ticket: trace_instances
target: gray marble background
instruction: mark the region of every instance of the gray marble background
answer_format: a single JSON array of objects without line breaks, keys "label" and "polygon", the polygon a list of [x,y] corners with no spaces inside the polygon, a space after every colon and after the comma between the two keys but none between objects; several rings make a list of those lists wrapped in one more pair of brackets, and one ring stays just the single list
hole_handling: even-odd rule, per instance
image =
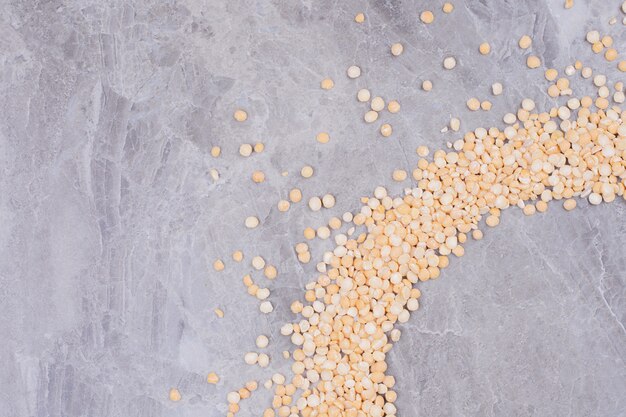
[{"label": "gray marble background", "polygon": [[[462,130],[501,124],[501,117],[529,95],[544,109],[552,105],[541,70],[529,71],[516,40],[526,32],[534,37],[533,51],[547,65],[562,69],[577,58],[614,81],[621,78],[615,67],[592,53],[583,36],[591,28],[613,35],[618,49],[625,53],[626,38],[618,0],[576,1],[574,9],[564,10],[562,0],[456,0],[453,14],[443,15],[440,1],[94,0],[0,1],[0,353],[0,416],[224,416],[226,394],[250,379],[266,380],[273,372],[290,368],[280,353],[290,345],[277,331],[283,322],[296,318],[287,310],[291,301],[302,296],[304,284],[315,277],[314,264],[300,265],[292,249],[306,225],[321,226],[330,216],[359,208],[359,199],[382,183],[398,194],[407,185],[390,181],[393,168],[412,169],[418,144],[441,148],[461,134],[439,133],[452,115],[462,118]],[[464,258],[454,260],[439,280],[422,284],[422,306],[402,328],[403,337],[390,354],[390,370],[396,375],[400,416],[626,416],[626,206],[623,200],[601,207],[582,206],[568,215],[556,203],[548,213],[525,219],[516,208],[505,212],[501,227],[487,231],[484,241],[468,243]],[[257,253],[279,267],[279,278],[270,283],[256,272],[255,280],[271,288],[275,312],[262,317],[256,300],[247,295],[241,281]],[[366,106],[355,101],[357,87],[402,102],[400,114],[387,114],[373,126],[362,122]],[[330,192],[337,196],[336,208],[312,214],[303,202],[280,214],[274,204],[297,184],[306,198]],[[244,365],[243,358],[260,332],[271,336],[269,369]],[[262,388],[242,404],[241,416],[256,416],[271,403],[271,394]],[[467,112],[464,101],[473,96],[494,101],[492,112]],[[240,143],[265,142],[266,152],[246,159],[237,154]],[[590,82],[575,75],[571,83],[577,94],[593,92]],[[426,27],[417,20],[426,4],[436,13],[435,23]],[[251,116],[244,125],[231,120],[234,108],[245,107]],[[256,214],[263,225],[252,232],[243,228],[243,218]],[[383,121],[393,124],[394,136],[383,141],[376,130]],[[460,62],[454,71],[442,72],[441,61],[449,53]],[[363,77],[349,81],[344,70],[353,63],[362,66]],[[331,240],[312,243],[313,260],[331,247]],[[405,54],[392,60],[388,47],[399,40],[405,44]],[[258,186],[248,179],[255,168],[265,170],[267,182]],[[315,167],[315,176],[303,182],[297,173],[305,163]],[[490,85],[497,80],[504,84],[504,95],[490,99]],[[337,85],[330,93],[320,90],[319,81],[329,75]],[[166,398],[171,386],[181,389],[183,400],[174,404]],[[329,145],[316,144],[314,135],[323,129],[332,135]],[[227,270],[218,274],[209,267],[216,257],[224,258]],[[483,58],[476,50],[482,41],[491,42],[493,54]],[[223,379],[216,387],[204,382],[208,372],[217,371]],[[236,249],[245,250],[246,262],[235,265],[229,255]],[[435,88],[428,94],[418,89],[423,79],[432,79]],[[213,145],[222,146],[222,157],[214,159],[208,154]],[[368,20],[359,26],[352,19],[361,10]],[[215,184],[207,172],[217,168],[222,176]],[[212,312],[217,306],[226,312],[222,320]]]}]

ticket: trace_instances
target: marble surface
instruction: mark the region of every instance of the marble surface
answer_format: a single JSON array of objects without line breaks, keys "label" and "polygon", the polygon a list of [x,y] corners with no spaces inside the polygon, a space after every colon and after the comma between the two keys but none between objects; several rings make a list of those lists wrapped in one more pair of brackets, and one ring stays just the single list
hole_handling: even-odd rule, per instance
[{"label": "marble surface", "polygon": [[[280,354],[290,343],[278,333],[280,324],[295,317],[287,310],[291,301],[302,296],[304,284],[315,277],[314,264],[300,265],[292,249],[307,225],[321,226],[330,216],[359,208],[359,199],[380,184],[399,194],[406,185],[390,181],[393,168],[409,169],[417,162],[416,145],[442,148],[460,134],[439,132],[453,115],[462,119],[462,130],[495,125],[527,95],[544,108],[551,105],[541,70],[529,71],[516,41],[525,32],[534,36],[533,50],[546,65],[562,69],[577,58],[615,81],[621,77],[614,67],[593,54],[583,38],[589,28],[612,34],[619,51],[626,45],[619,0],[575,1],[574,9],[564,10],[561,0],[456,0],[454,13],[444,17],[440,2],[410,1],[90,0],[0,1],[0,220],[0,416],[224,416],[226,393],[253,378],[261,380],[290,367]],[[582,208],[567,214],[556,204],[548,213],[525,219],[519,210],[507,210],[500,227],[487,231],[484,241],[468,243],[465,257],[453,260],[440,279],[422,285],[422,306],[402,328],[402,338],[390,353],[390,369],[396,375],[400,416],[626,416],[626,206],[623,200],[610,205]],[[402,103],[401,113],[382,118],[394,126],[394,136],[383,141],[374,127],[361,121],[366,107],[354,98],[358,87]],[[256,300],[247,295],[241,281],[257,253],[279,268],[279,277],[271,283],[255,272],[255,279],[272,290],[273,313],[262,317]],[[306,198],[331,191],[337,198],[335,209],[312,213],[303,202],[280,214],[274,206],[296,184]],[[243,364],[259,333],[270,335],[271,367],[265,370]],[[471,113],[464,106],[469,97],[489,98],[492,82],[504,83],[504,95],[493,99],[493,111]],[[242,405],[241,416],[255,416],[272,401],[270,393],[261,389]],[[246,159],[237,154],[240,143],[265,142],[266,152]],[[435,23],[426,27],[416,18],[427,3],[436,11]],[[576,93],[592,92],[591,84],[576,75],[571,80]],[[457,69],[443,73],[440,62],[446,54],[457,56]],[[243,226],[244,217],[258,214],[263,226],[249,232]],[[250,119],[241,125],[231,119],[235,107],[247,108]],[[363,77],[349,81],[344,70],[353,63],[362,66]],[[266,172],[267,182],[258,186],[248,179],[255,168]],[[305,163],[315,167],[315,176],[303,182],[297,173]],[[403,41],[406,53],[392,60],[389,44]],[[312,243],[313,260],[318,260],[331,241]],[[166,394],[173,385],[182,391],[182,402],[170,403]],[[332,92],[321,91],[318,82],[328,75],[336,81]],[[486,58],[476,53],[479,42],[490,41],[493,52]],[[329,145],[316,144],[314,135],[323,129],[332,135]],[[225,259],[226,271],[215,274],[209,265],[218,257]],[[246,262],[236,265],[229,257],[234,249],[244,250]],[[216,387],[204,382],[210,370],[223,377]],[[432,79],[435,88],[428,94],[418,89],[423,79]],[[351,20],[358,11],[366,12],[367,21],[359,26]],[[209,153],[212,146],[222,146],[222,157],[214,160]],[[208,173],[213,167],[222,174],[216,183]],[[226,312],[222,320],[212,312],[217,306]]]}]

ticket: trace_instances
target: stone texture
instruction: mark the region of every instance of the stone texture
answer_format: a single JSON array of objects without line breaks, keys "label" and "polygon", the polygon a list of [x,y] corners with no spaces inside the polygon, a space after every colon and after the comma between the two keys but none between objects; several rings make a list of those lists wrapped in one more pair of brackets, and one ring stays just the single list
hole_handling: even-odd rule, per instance
[{"label": "stone texture", "polygon": [[[359,207],[359,198],[384,183],[396,194],[409,184],[392,184],[391,170],[416,164],[415,146],[425,144],[440,149],[460,135],[440,132],[452,115],[462,118],[462,130],[496,124],[526,96],[534,97],[540,107],[550,106],[541,69],[529,72],[516,42],[523,33],[534,36],[533,52],[547,65],[562,69],[577,58],[615,80],[621,78],[614,67],[592,53],[582,38],[591,27],[613,35],[619,51],[626,42],[618,1],[578,1],[572,10],[563,9],[561,0],[457,0],[452,15],[442,15],[437,2],[434,25],[419,24],[417,16],[426,2],[394,1],[163,1],[0,1],[0,168],[0,335],[0,416],[224,416],[226,393],[253,377],[262,380],[290,366],[279,354],[290,346],[277,330],[284,321],[294,319],[287,307],[315,275],[313,263],[302,267],[291,250],[305,228]],[[567,214],[556,205],[546,214],[524,219],[519,209],[505,212],[501,227],[487,231],[485,240],[468,244],[466,257],[453,261],[439,280],[422,285],[422,307],[403,328],[403,336],[390,355],[390,369],[396,374],[400,416],[626,416],[626,298],[625,203],[621,201],[607,206],[582,208]],[[256,300],[246,294],[241,281],[256,253],[279,267],[279,278],[269,283],[257,273],[255,279],[271,288],[275,312],[261,317]],[[394,126],[394,136],[383,141],[374,127],[361,122],[366,106],[355,101],[358,87],[402,103],[401,113],[381,118]],[[274,206],[296,184],[306,197],[331,192],[338,198],[334,210],[311,213],[302,202],[283,215]],[[270,335],[271,369],[245,366],[243,356],[260,332]],[[271,402],[271,395],[262,389],[242,406],[241,416],[254,415]],[[467,112],[464,101],[473,96],[494,101],[492,112]],[[240,143],[266,142],[266,152],[244,159],[236,153]],[[591,84],[576,75],[571,83],[578,94],[592,92]],[[362,78],[348,81],[344,70],[353,63],[363,67]],[[250,118],[244,125],[231,120],[235,107],[247,108]],[[245,231],[243,218],[258,214],[263,227]],[[265,170],[267,182],[257,186],[248,179],[255,168]],[[184,399],[175,405],[166,399],[170,386],[179,387]],[[457,57],[457,69],[442,72],[441,61],[448,54]],[[316,168],[314,177],[303,182],[297,173],[305,163]],[[388,45],[403,41],[405,54],[392,60]],[[327,241],[312,244],[314,261],[332,245]],[[329,145],[316,144],[314,135],[323,129],[332,135]],[[217,256],[225,260],[226,270],[218,275],[209,267]],[[504,95],[491,98],[490,85],[497,80],[504,84]],[[217,371],[223,379],[216,387],[204,382],[208,372]],[[319,88],[321,78],[333,77],[336,87],[327,93]],[[234,249],[242,249],[247,259],[239,266],[229,258]],[[490,41],[492,54],[483,58],[476,50],[482,41]],[[435,88],[428,94],[419,89],[422,79],[432,79]],[[212,146],[221,145],[223,157],[214,160],[209,153]],[[359,10],[368,17],[362,26],[351,21]],[[222,176],[215,184],[207,172],[217,168]],[[216,306],[226,311],[222,320],[212,312]]]}]

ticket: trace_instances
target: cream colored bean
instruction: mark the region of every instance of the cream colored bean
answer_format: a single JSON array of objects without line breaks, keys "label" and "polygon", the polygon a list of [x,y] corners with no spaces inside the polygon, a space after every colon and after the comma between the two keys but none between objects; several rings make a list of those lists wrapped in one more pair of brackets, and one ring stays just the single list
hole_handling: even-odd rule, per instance
[{"label": "cream colored bean", "polygon": [[309,208],[313,211],[318,211],[320,210],[322,206],[322,202],[320,198],[318,197],[312,197],[311,199],[310,197],[308,204]]},{"label": "cream colored bean", "polygon": [[443,67],[448,70],[451,70],[455,68],[456,64],[456,59],[453,57],[446,57],[443,62]]},{"label": "cream colored bean", "polygon": [[360,77],[361,73],[361,69],[357,66],[350,66],[347,70],[347,74],[349,78],[354,79]]},{"label": "cream colored bean", "polygon": [[371,110],[365,114],[364,119],[366,123],[372,123],[378,119],[378,112]]},{"label": "cream colored bean", "polygon": [[250,216],[245,219],[245,226],[250,229],[256,228],[259,224],[259,220],[257,217],[253,216]]},{"label": "cream colored bean", "polygon": [[360,89],[357,94],[357,97],[358,101],[363,102],[368,102],[370,99],[371,95],[369,90],[365,89]]}]

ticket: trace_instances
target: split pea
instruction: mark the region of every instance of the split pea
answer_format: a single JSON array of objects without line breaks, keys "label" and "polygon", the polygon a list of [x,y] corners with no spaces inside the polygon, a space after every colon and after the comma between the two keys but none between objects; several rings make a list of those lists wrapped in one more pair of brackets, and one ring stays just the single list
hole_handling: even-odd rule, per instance
[{"label": "split pea", "polygon": [[434,20],[434,16],[432,12],[427,10],[420,13],[420,20],[425,23],[428,24],[432,23]]},{"label": "split pea", "polygon": [[237,109],[234,113],[233,116],[235,120],[239,122],[243,122],[247,120],[248,116],[247,112],[241,109]]}]

